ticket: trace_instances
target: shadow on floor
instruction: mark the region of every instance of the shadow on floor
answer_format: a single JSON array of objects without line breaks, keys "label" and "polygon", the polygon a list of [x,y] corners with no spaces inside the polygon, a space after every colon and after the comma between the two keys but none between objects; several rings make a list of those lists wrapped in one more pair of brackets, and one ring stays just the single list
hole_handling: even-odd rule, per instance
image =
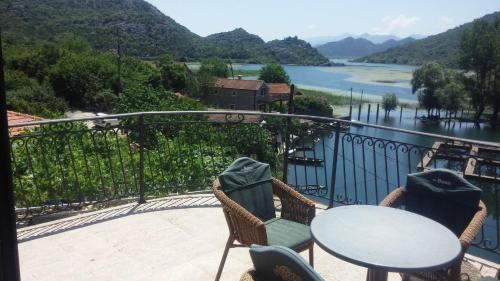
[{"label": "shadow on floor", "polygon": [[18,243],[26,242],[32,240],[76,229],[103,222],[120,218],[127,216],[150,212],[178,209],[191,208],[198,208],[221,207],[219,202],[212,194],[197,194],[184,196],[168,197],[149,201],[143,204],[132,203],[99,211],[83,214],[68,218],[32,226],[17,229]]}]

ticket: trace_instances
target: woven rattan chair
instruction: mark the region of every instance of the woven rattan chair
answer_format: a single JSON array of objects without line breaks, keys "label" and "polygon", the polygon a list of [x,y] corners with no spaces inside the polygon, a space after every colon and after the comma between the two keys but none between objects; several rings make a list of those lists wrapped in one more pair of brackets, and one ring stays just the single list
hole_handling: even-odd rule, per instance
[{"label": "woven rattan chair", "polygon": [[[269,245],[268,240],[268,236],[265,223],[231,199],[223,192],[219,179],[216,179],[213,184],[213,191],[215,196],[221,203],[223,210],[229,229],[229,235],[215,280],[219,280],[230,248],[239,247],[248,247],[252,244],[265,245]],[[310,226],[310,224],[315,215],[315,204],[279,180],[273,178],[272,183],[273,194],[279,198],[281,203],[281,218],[287,220]],[[311,239],[299,245],[297,245],[292,249],[299,252],[309,249],[309,263],[313,266],[313,251],[314,241]]]},{"label": "woven rattan chair", "polygon": [[[487,211],[484,203],[480,201],[476,212],[472,219],[468,224],[468,225],[459,238],[462,248],[462,257],[454,265],[447,269],[433,272],[428,272],[414,273],[410,275],[406,274],[403,275],[403,280],[411,280],[413,276],[423,280],[442,281],[456,281],[467,280],[462,273],[462,264],[463,256],[477,234],[480,230],[487,216]],[[398,188],[391,193],[381,202],[381,206],[398,208],[405,205],[405,190],[402,188]]]}]

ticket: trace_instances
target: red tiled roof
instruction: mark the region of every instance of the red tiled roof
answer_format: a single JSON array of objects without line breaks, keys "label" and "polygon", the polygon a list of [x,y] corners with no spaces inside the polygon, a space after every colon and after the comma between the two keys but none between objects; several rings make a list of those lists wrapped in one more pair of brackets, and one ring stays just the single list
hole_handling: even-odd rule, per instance
[{"label": "red tiled roof", "polygon": [[289,94],[290,92],[291,91],[289,86],[285,83],[266,83],[267,87],[268,85],[268,90],[269,94]]},{"label": "red tiled roof", "polygon": [[[20,123],[32,122],[41,120],[41,118],[34,116],[26,114],[16,112],[12,111],[7,111],[8,123],[8,125],[14,125]],[[10,128],[9,130],[10,134],[14,136],[19,134],[26,129],[35,127],[33,126],[29,126],[27,127],[20,127]]]},{"label": "red tiled roof", "polygon": [[242,80],[236,79],[218,78],[216,81],[214,86],[218,88],[238,89],[243,90],[249,90],[256,91],[260,89],[264,83],[264,81],[260,80]]}]

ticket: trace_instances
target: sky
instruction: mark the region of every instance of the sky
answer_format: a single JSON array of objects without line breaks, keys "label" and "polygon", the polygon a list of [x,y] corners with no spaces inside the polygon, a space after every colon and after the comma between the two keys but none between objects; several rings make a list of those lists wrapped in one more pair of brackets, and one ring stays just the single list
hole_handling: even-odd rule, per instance
[{"label": "sky", "polygon": [[403,37],[414,34],[427,35],[436,34],[495,11],[500,11],[500,0],[343,0],[249,0],[245,1],[233,0],[147,0],[165,14],[197,34],[204,36],[215,33],[232,30],[241,27],[251,33],[258,35],[267,41],[292,36],[307,38],[322,36],[333,36],[346,33],[355,34],[369,33],[374,34],[391,34]]}]

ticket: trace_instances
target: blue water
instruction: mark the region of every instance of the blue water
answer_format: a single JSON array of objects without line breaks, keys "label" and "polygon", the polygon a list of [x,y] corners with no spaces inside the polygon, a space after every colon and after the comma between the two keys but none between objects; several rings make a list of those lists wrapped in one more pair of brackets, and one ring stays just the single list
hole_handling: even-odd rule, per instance
[{"label": "blue water", "polygon": [[[399,99],[412,101],[416,101],[416,96],[411,93],[410,80],[399,81],[398,85],[379,83],[374,83],[374,81],[349,81],[352,76],[351,71],[355,71],[357,67],[365,72],[375,73],[382,71],[404,72],[411,73],[415,67],[411,66],[358,63],[352,63],[345,60],[335,60],[346,64],[346,67],[328,67],[283,65],[286,71],[294,84],[304,88],[318,89],[335,92],[347,93],[352,88],[355,95],[359,96],[362,90],[366,96],[381,96],[387,93],[395,93]],[[235,69],[254,70],[258,70],[263,66],[259,64],[237,65]],[[404,87],[398,86],[404,83]],[[247,78],[255,79],[255,77],[249,77]]]}]

